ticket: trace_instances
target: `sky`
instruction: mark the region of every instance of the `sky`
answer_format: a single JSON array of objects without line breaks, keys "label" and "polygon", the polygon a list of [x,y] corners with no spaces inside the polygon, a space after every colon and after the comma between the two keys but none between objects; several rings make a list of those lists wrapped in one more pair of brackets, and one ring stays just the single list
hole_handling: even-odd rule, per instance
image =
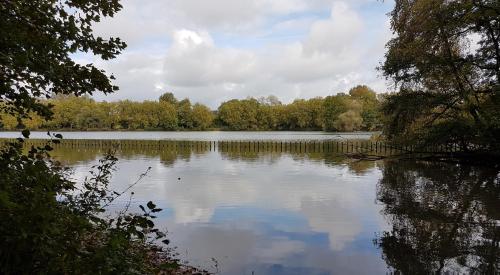
[{"label": "sky", "polygon": [[117,78],[115,82],[120,88],[118,92],[105,96],[97,94],[93,97],[99,100],[114,101],[124,99],[137,100],[156,100],[164,92],[173,92],[177,98],[188,98],[193,102],[199,102],[215,108],[221,103],[230,99],[276,95],[284,104],[299,98],[309,98],[345,92],[355,85],[363,84],[368,85],[378,92],[391,91],[391,86],[375,68],[383,61],[386,43],[391,37],[387,13],[393,8],[393,1],[361,0],[338,1],[326,0],[124,0],[122,10],[113,18],[104,19],[94,27],[96,34],[105,37],[120,37],[129,45],[115,60],[103,61],[91,55],[77,55],[74,59],[83,64],[92,62]]}]

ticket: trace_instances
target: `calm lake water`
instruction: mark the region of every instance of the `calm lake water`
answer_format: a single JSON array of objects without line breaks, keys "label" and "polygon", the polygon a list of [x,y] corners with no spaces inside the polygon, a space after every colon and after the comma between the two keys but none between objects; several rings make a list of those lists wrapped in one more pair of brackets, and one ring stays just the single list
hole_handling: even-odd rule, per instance
[{"label": "calm lake water", "polygon": [[[131,148],[116,152],[119,160],[111,186],[116,190],[123,190],[150,166],[151,172],[134,188],[133,209],[138,210],[137,205],[152,200],[164,209],[156,222],[162,228],[168,229],[170,238],[181,258],[193,265],[224,274],[384,274],[398,270],[408,274],[428,274],[437,272],[462,273],[489,273],[500,265],[500,189],[499,170],[445,163],[406,161],[355,161],[327,153],[229,152],[200,150],[164,151]],[[103,149],[80,149],[58,148],[53,155],[75,169],[74,179],[82,179],[103,154]],[[120,208],[128,198],[124,198],[114,208]]]},{"label": "calm lake water", "polygon": [[[317,131],[260,131],[256,132],[250,131],[241,132],[219,131],[185,131],[179,132],[157,131],[136,131],[132,132],[128,131],[120,132],[114,131],[92,132],[65,132],[57,131],[53,133],[61,133],[65,139],[124,139],[157,140],[196,140],[217,141],[222,140],[226,141],[233,140],[281,140],[285,141],[294,140],[323,140],[336,139],[340,140],[345,139],[368,139],[375,133],[371,132],[347,132],[337,133]],[[0,138],[16,138],[22,136],[18,130],[14,132],[0,132]],[[32,132],[30,138],[47,138],[47,132]]]}]

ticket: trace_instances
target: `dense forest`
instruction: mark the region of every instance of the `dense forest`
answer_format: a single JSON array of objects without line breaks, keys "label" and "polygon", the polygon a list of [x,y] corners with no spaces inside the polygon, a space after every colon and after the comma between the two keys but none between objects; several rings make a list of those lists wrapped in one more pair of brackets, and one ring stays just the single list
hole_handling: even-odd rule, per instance
[{"label": "dense forest", "polygon": [[283,104],[274,96],[263,97],[258,99],[250,98],[241,100],[235,99],[222,103],[215,112],[200,103],[192,104],[189,99],[178,100],[172,93],[165,93],[156,101],[135,102],[127,100],[115,102],[97,102],[89,97],[59,96],[41,102],[47,106],[51,106],[52,113],[52,119],[46,120],[34,113],[29,118],[19,119],[15,116],[5,114],[1,116],[0,125],[1,130],[14,130],[23,128],[34,129],[100,130],[202,130],[213,129],[236,130],[286,130],[369,131],[381,129],[380,106],[380,100],[375,92],[367,86],[356,86],[347,93],[341,93],[323,98],[319,97],[310,99],[298,99],[289,104]]}]

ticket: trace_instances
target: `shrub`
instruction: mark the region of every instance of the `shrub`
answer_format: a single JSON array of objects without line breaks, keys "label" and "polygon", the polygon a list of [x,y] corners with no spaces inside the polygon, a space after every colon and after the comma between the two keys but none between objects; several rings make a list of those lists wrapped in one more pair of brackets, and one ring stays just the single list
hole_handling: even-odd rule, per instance
[{"label": "shrub", "polygon": [[[152,201],[141,207],[142,213],[129,213],[130,200],[123,210],[111,217],[104,215],[108,206],[117,198],[126,193],[109,190],[108,185],[117,160],[110,152],[105,156],[82,183],[78,184],[70,179],[70,170],[50,159],[49,152],[51,148],[50,143],[43,147],[32,147],[26,154],[22,152],[23,138],[17,142],[8,144],[0,152],[0,228],[0,274],[30,274],[37,273],[50,274],[85,273],[114,274],[157,274],[162,271],[173,272],[180,269],[194,271],[189,268],[181,268],[172,250],[157,244],[168,243],[164,233],[156,228],[154,223],[155,213],[161,211]],[[50,141],[57,143],[57,139]],[[146,175],[142,174],[139,179]]]}]

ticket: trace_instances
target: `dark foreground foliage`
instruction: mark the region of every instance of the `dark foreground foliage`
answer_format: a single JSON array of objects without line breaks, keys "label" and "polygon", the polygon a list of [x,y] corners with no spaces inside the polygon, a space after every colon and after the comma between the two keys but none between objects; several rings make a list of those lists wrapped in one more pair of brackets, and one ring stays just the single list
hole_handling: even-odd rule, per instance
[{"label": "dark foreground foliage", "polygon": [[112,217],[107,208],[117,198],[125,193],[112,191],[107,187],[117,159],[110,154],[106,155],[93,170],[83,183],[77,184],[69,178],[70,171],[49,158],[50,145],[31,149],[27,154],[22,152],[22,139],[17,143],[11,144],[0,151],[0,231],[0,274],[159,274],[198,273],[195,269],[182,266],[179,261],[174,259],[175,253],[161,243],[168,244],[165,233],[156,228],[154,223],[155,213],[161,211],[152,201],[141,207],[142,213],[130,213],[129,209],[130,203]]},{"label": "dark foreground foliage", "polygon": [[31,111],[43,117],[50,117],[51,113],[50,106],[41,104],[36,99],[41,98],[50,98],[56,95],[90,95],[97,91],[107,94],[119,89],[110,82],[114,78],[92,64],[81,65],[75,62],[71,55],[77,53],[91,53],[104,60],[109,60],[114,58],[127,46],[120,38],[96,36],[92,29],[95,24],[105,18],[114,16],[122,7],[118,0],[103,1],[99,0],[32,0],[28,1],[2,0],[0,6],[0,97],[0,111],[28,117]]},{"label": "dark foreground foliage", "polygon": [[400,92],[387,97],[383,107],[383,112],[386,118],[385,133],[389,138],[413,143],[426,144],[434,143],[459,145],[464,152],[500,152],[500,2],[496,0],[456,1],[396,0],[394,9],[391,13],[391,27],[395,35],[387,44],[386,59],[381,68],[384,75],[395,82],[400,88]]},{"label": "dark foreground foliage", "polygon": [[[111,218],[105,209],[121,194],[108,189],[108,185],[116,159],[111,155],[106,156],[84,182],[78,184],[70,180],[68,170],[49,158],[50,145],[22,152],[22,140],[4,147],[0,152],[0,274],[144,274],[196,272],[189,268],[181,267],[177,261],[172,259],[172,251],[162,249],[158,244],[165,240],[165,234],[156,228],[153,221],[155,212],[161,211],[151,202],[141,207],[142,213],[136,214],[128,212],[128,206]],[[107,60],[115,58],[127,45],[118,38],[97,36],[92,29],[94,25],[107,17],[113,17],[122,7],[119,0],[31,0],[27,1],[1,0],[0,8],[0,124],[5,124],[5,117],[10,116],[19,124],[36,116],[49,121],[52,117],[52,104],[44,104],[41,100],[48,100],[57,96],[77,96],[91,95],[96,92],[111,93],[118,89],[111,81],[115,78],[90,63],[82,66],[73,60],[74,54],[85,53]],[[24,129],[23,134],[27,138],[30,132]]]}]

